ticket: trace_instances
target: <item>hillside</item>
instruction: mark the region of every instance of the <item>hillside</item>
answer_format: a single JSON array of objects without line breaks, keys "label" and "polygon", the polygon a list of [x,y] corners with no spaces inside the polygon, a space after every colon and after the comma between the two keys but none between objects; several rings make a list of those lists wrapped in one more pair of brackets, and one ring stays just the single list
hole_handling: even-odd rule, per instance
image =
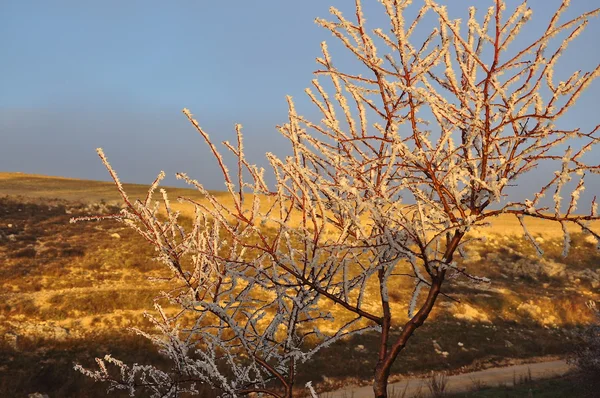
[{"label": "hillside", "polygon": [[[108,182],[39,175],[35,174],[0,172],[0,195],[20,196],[26,198],[38,198],[53,199],[77,202],[85,204],[104,203],[111,205],[119,205],[123,202],[113,182]],[[503,214],[495,218],[490,226],[480,230],[480,234],[507,234],[519,236],[523,236],[523,230],[515,216]],[[542,235],[546,237],[559,237],[563,235],[560,224],[540,220],[526,219],[527,228],[533,236]],[[171,198],[186,197],[199,201],[203,200],[202,195],[195,189],[172,187],[163,187],[168,193]],[[148,185],[123,183],[125,189],[131,198],[144,199],[148,189]],[[193,213],[192,205],[174,203],[175,208],[190,217]],[[229,196],[226,192],[210,191],[224,203],[229,204],[233,203]],[[580,232],[573,226],[569,226],[570,232]],[[594,227],[600,227],[600,222],[595,222]]]},{"label": "hillside", "polygon": [[[110,352],[116,357],[132,361],[160,363],[165,362],[144,339],[128,331],[127,327],[149,328],[142,312],[152,308],[153,300],[166,285],[148,282],[148,276],[168,276],[168,271],[150,259],[154,252],[138,235],[114,221],[68,224],[71,216],[118,211],[119,195],[111,183],[15,173],[0,173],[0,337],[0,396],[23,396],[37,391],[54,396],[71,396],[84,388],[89,397],[105,396],[104,387],[94,384],[72,370],[73,361],[93,368],[93,358]],[[500,216],[486,232],[488,240],[472,247],[467,262],[476,273],[492,278],[492,285],[468,286],[458,278],[443,291],[461,302],[442,301],[429,322],[415,336],[394,368],[395,375],[442,370],[453,372],[532,360],[549,356],[562,357],[569,349],[570,332],[591,319],[583,302],[591,299],[600,300],[600,254],[594,250],[594,243],[580,235],[573,235],[573,249],[567,258],[561,258],[561,243],[553,226],[538,222],[531,228],[548,256],[540,260],[508,216]],[[320,354],[315,363],[300,372],[300,381],[311,380],[322,389],[332,390],[349,381],[364,383],[374,365],[372,351],[377,343],[372,336],[366,335],[336,343]],[[401,307],[408,299],[412,286],[398,285],[393,294]],[[200,195],[191,189],[165,188],[173,196],[186,195],[201,201]],[[131,197],[145,197],[145,185],[124,184]],[[346,359],[343,368],[329,359],[338,357]]]},{"label": "hillside", "polygon": [[[36,198],[57,199],[88,204],[102,201],[108,204],[121,204],[121,198],[113,183],[109,182],[40,175],[9,172],[0,172],[0,195],[22,196],[29,198]],[[132,198],[145,198],[148,185],[123,183],[125,188]],[[187,196],[197,199],[201,197],[196,190],[192,189],[165,187],[172,196]]]}]

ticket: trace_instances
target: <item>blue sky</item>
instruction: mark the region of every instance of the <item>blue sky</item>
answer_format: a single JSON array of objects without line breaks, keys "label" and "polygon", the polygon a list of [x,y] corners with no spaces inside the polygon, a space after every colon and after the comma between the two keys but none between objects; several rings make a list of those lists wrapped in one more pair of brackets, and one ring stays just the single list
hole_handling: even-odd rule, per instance
[{"label": "blue sky", "polygon": [[[209,188],[222,189],[223,185],[207,149],[180,111],[186,106],[194,113],[201,124],[216,140],[233,139],[234,123],[243,123],[248,157],[262,164],[265,150],[285,155],[285,143],[275,130],[275,125],[285,122],[286,112],[285,94],[293,95],[298,100],[301,114],[314,115],[303,94],[316,68],[314,60],[320,53],[319,42],[326,40],[331,43],[334,60],[341,66],[351,58],[337,50],[332,36],[314,24],[314,17],[328,17],[328,6],[333,5],[350,13],[354,2],[347,0],[290,0],[232,1],[184,0],[173,1],[125,0],[84,1],[0,0],[0,170],[107,180],[107,174],[93,150],[101,145],[124,181],[147,183],[163,168],[168,174],[184,171],[204,182]],[[600,64],[600,20],[594,19],[560,66],[568,71]],[[581,99],[579,106],[565,117],[564,123],[588,128],[600,122],[600,82],[596,82]],[[546,24],[558,0],[534,0],[529,3],[534,11],[532,32]],[[381,6],[374,0],[364,0],[366,16],[372,27],[382,24]],[[472,2],[486,9],[491,1],[447,1],[452,15],[460,16],[459,11]],[[599,4],[594,0],[574,0],[569,15],[591,10]]]}]

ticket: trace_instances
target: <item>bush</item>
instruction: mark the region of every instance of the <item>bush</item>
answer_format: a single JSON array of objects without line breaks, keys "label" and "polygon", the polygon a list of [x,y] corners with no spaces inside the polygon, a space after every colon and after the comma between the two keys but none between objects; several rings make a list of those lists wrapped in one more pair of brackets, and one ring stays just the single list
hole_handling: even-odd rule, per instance
[{"label": "bush", "polygon": [[596,384],[600,384],[600,312],[597,308],[595,302],[589,301],[588,306],[596,315],[596,323],[592,324],[576,334],[578,344],[568,360],[568,362],[575,365],[585,377]]}]

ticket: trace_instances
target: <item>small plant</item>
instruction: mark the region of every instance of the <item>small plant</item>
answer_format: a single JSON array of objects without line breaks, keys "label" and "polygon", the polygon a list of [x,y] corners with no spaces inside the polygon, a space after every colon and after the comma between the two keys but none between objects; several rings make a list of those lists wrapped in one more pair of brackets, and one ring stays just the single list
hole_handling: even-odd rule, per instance
[{"label": "small plant", "polygon": [[[408,381],[404,384],[403,388],[399,387],[397,388],[394,386],[388,387],[388,397],[391,398],[406,398],[408,391],[409,383]],[[419,390],[414,394],[412,395],[417,396],[421,396],[421,391],[419,387]]]},{"label": "small plant", "polygon": [[433,397],[442,397],[446,395],[446,391],[449,379],[445,373],[432,373],[432,374],[428,381],[427,385]]},{"label": "small plant", "polygon": [[479,379],[473,378],[471,378],[471,382],[473,386],[473,391],[478,391],[482,390],[487,387],[486,383]]},{"label": "small plant", "polygon": [[513,372],[513,387],[515,386],[532,383],[533,379],[531,371],[531,368],[528,367],[528,369],[527,374],[523,375],[524,374],[520,374],[517,378],[516,372],[517,371]]}]

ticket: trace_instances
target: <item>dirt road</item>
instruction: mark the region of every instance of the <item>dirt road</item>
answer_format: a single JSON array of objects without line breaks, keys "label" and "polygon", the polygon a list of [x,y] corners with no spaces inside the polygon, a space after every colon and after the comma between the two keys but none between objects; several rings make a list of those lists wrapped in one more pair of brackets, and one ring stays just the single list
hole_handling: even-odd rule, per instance
[{"label": "dirt road", "polygon": [[[492,368],[475,372],[449,376],[446,391],[453,393],[464,392],[474,390],[478,386],[487,386],[512,385],[514,381],[518,381],[528,378],[530,373],[532,379],[541,379],[561,376],[567,373],[572,367],[562,360],[550,361],[496,368]],[[406,388],[405,398],[417,396],[422,397],[430,397],[431,395],[428,385],[428,379],[414,378],[392,384],[388,387],[401,397]],[[322,394],[323,398],[369,398],[373,397],[372,386],[364,387],[349,387],[333,392]]]}]

